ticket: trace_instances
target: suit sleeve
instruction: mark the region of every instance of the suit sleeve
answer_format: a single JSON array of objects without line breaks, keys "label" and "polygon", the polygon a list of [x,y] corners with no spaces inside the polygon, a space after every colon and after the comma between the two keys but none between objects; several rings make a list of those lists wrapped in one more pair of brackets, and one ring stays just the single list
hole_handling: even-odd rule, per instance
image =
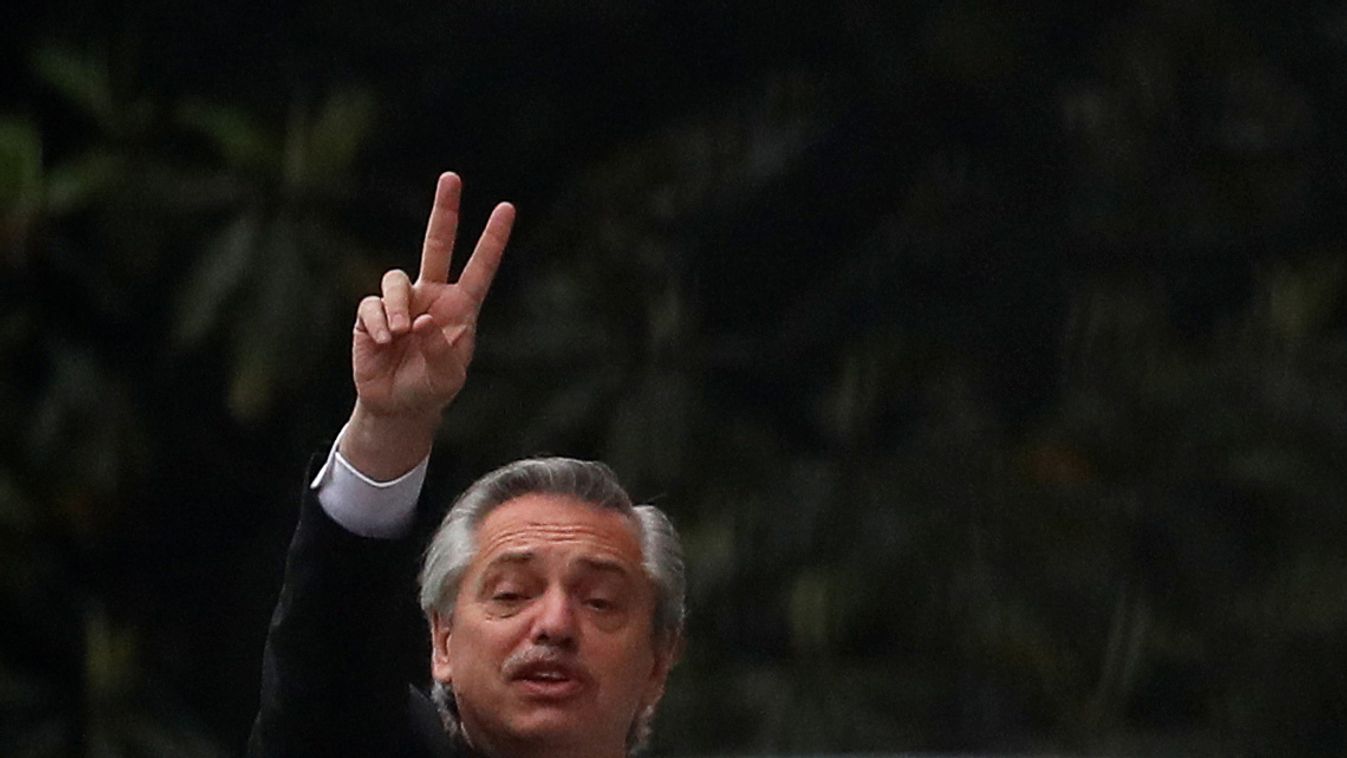
[{"label": "suit sleeve", "polygon": [[401,755],[418,753],[411,742],[406,655],[410,637],[406,628],[415,615],[411,608],[418,550],[414,538],[390,540],[354,536],[329,518],[308,486],[304,488],[297,527],[286,559],[283,587],[271,621],[263,656],[261,700],[248,745],[249,756]]}]

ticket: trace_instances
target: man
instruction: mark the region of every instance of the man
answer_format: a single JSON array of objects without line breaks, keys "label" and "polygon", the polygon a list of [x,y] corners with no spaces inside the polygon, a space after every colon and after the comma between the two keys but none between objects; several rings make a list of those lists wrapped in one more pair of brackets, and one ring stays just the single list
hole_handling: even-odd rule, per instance
[{"label": "man", "polygon": [[476,482],[458,499],[431,541],[421,573],[421,604],[430,627],[434,703],[401,680],[386,660],[398,637],[395,609],[415,547],[407,537],[440,415],[463,387],[474,349],[477,318],[509,238],[515,211],[507,202],[497,206],[457,283],[448,281],[461,189],[459,177],[445,173],[439,180],[416,282],[397,269],[384,275],[380,294],[360,302],[353,337],[352,360],[357,399],[351,417],[305,495],[264,657],[261,706],[249,743],[250,755],[562,756],[619,757],[640,745],[679,648],[682,633],[684,581],[679,540],[667,518],[652,506],[634,506],[606,465],[567,459],[532,459],[509,464]]}]

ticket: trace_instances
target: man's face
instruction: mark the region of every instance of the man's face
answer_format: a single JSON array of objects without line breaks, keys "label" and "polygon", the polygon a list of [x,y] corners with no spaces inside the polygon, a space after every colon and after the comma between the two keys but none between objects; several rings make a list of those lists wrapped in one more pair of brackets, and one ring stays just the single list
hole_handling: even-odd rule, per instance
[{"label": "man's face", "polygon": [[625,738],[638,713],[659,699],[671,660],[670,652],[656,649],[652,633],[655,590],[642,570],[642,555],[635,528],[625,515],[562,496],[529,494],[496,507],[480,524],[476,537],[478,550],[459,588],[451,623],[437,616],[433,620],[433,676],[451,685],[467,735],[476,748],[488,754],[509,754],[541,749],[553,754],[572,750],[586,755],[625,754]]}]

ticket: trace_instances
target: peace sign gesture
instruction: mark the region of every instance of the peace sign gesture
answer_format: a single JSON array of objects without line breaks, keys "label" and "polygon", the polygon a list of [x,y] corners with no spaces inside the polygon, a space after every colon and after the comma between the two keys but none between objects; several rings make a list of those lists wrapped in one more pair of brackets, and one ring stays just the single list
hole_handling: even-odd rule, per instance
[{"label": "peace sign gesture", "polygon": [[[394,268],[383,276],[380,295],[366,297],[359,305],[353,334],[352,363],[357,402],[340,450],[363,473],[376,478],[403,473],[384,469],[410,468],[427,452],[441,413],[463,387],[474,350],[478,316],[508,241],[515,214],[514,206],[503,202],[494,209],[473,252],[456,283],[447,281],[458,223],[462,182],[456,174],[444,173],[439,179],[422,252],[418,278],[413,283],[405,272]],[[408,463],[405,458],[425,449]]]}]

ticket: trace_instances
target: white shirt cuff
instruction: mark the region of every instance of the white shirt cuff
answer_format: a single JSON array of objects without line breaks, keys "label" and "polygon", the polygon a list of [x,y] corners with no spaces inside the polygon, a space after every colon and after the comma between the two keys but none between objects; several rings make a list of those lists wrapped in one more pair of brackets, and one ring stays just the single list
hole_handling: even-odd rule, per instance
[{"label": "white shirt cuff", "polygon": [[374,481],[357,470],[338,452],[339,443],[346,430],[344,426],[332,447],[328,457],[311,484],[322,508],[331,519],[348,531],[362,537],[390,539],[406,536],[411,530],[417,500],[426,475],[428,457],[402,476],[387,482]]}]

